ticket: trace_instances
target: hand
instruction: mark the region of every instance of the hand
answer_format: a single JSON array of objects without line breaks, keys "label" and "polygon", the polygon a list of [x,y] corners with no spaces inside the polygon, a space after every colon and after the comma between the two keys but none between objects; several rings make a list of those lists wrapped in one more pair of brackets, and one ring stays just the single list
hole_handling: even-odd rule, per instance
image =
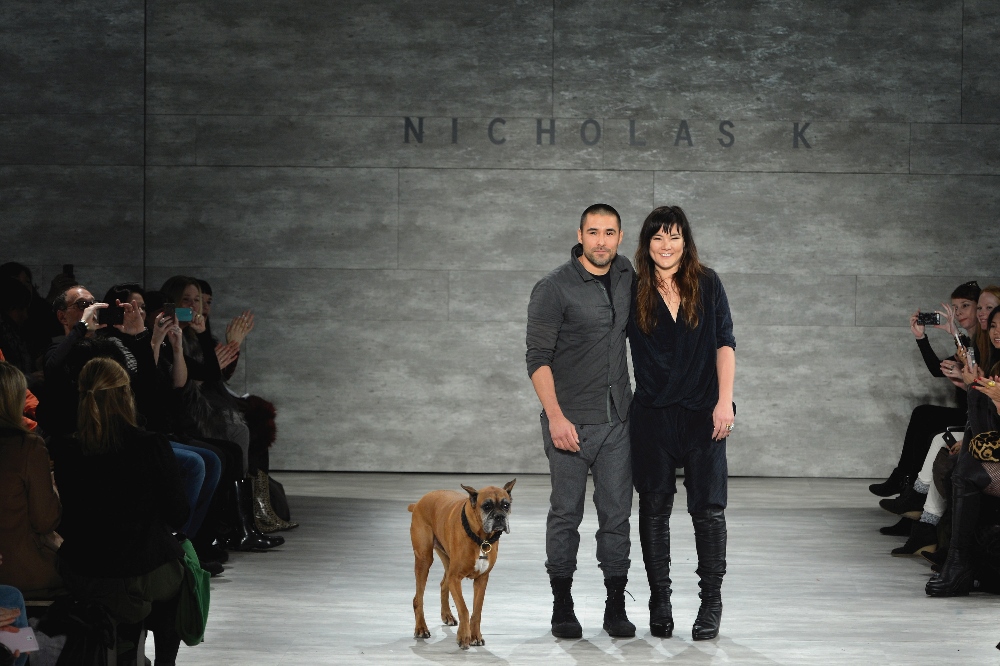
[{"label": "hand", "polygon": [[955,455],[959,453],[961,449],[962,443],[961,441],[957,441],[948,447],[950,455]]},{"label": "hand", "polygon": [[579,436],[573,423],[560,414],[559,416],[549,418],[549,427],[550,435],[554,445],[558,449],[573,452],[580,452],[579,441]]},{"label": "hand", "polygon": [[942,311],[936,311],[941,317],[943,323],[934,325],[933,327],[943,330],[953,336],[958,332],[954,322],[955,316],[955,312],[951,305],[947,303],[941,303]]},{"label": "hand", "polygon": [[176,354],[183,354],[183,334],[182,330],[173,317],[169,318],[170,324],[166,329],[166,336],[176,357]]},{"label": "hand", "polygon": [[925,325],[917,323],[917,318],[920,313],[918,309],[915,313],[910,316],[910,328],[916,339],[923,339],[925,336]]},{"label": "hand", "polygon": [[42,545],[54,552],[58,551],[64,540],[57,532],[53,531],[41,536]]},{"label": "hand", "polygon": [[231,342],[226,344],[220,344],[216,346],[215,351],[221,369],[226,367],[235,361],[239,354],[239,345],[235,343]]},{"label": "hand", "polygon": [[107,303],[95,303],[83,311],[81,319],[85,324],[88,331],[92,331],[106,327],[106,324],[100,324],[98,321],[98,310],[109,307]]},{"label": "hand", "polygon": [[240,346],[248,334],[253,330],[254,324],[254,316],[251,310],[246,310],[240,315],[234,318],[227,326],[226,334],[227,342],[234,342]]},{"label": "hand", "polygon": [[154,325],[151,335],[151,344],[154,349],[160,346],[166,337],[171,325],[176,325],[174,318],[160,314],[155,318]]},{"label": "hand", "polygon": [[10,626],[20,615],[20,609],[16,608],[10,608],[0,607],[0,630],[16,633],[19,628]]},{"label": "hand", "polygon": [[115,324],[114,328],[128,335],[137,335],[146,329],[142,313],[138,306],[137,301],[123,303],[118,299],[117,304],[124,309],[124,313],[123,324]]},{"label": "hand", "polygon": [[981,376],[976,378],[974,383],[970,388],[980,391],[988,397],[1000,408],[1000,376],[989,377]]},{"label": "hand", "polygon": [[950,359],[946,359],[940,362],[940,368],[945,377],[952,379],[959,379],[961,376],[962,366],[954,360]]},{"label": "hand", "polygon": [[735,425],[735,417],[732,402],[720,400],[713,411],[713,431],[712,440],[719,441],[726,438],[732,430],[726,426]]},{"label": "hand", "polygon": [[971,359],[971,354],[965,354],[966,362],[960,366],[962,380],[965,385],[970,385],[974,383],[977,378],[983,376],[983,372],[978,364],[969,362]]},{"label": "hand", "polygon": [[203,315],[199,312],[195,312],[192,316],[192,321],[190,322],[190,326],[197,334],[201,334],[205,331],[207,326],[206,321]]}]

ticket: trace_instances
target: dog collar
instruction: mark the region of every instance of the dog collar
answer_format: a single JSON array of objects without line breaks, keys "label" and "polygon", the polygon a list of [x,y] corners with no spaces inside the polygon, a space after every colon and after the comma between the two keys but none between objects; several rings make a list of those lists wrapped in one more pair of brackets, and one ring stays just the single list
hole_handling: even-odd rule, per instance
[{"label": "dog collar", "polygon": [[472,529],[469,523],[463,505],[462,512],[462,524],[467,534],[473,541],[479,545],[480,549],[483,554],[490,552],[492,549],[492,544],[497,542],[501,536],[502,532],[498,530],[486,539],[480,539]]}]

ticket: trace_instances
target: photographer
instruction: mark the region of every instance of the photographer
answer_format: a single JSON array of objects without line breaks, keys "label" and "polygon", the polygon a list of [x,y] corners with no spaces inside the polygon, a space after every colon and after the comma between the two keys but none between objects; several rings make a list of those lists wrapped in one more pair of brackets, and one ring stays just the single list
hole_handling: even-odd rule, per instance
[{"label": "photographer", "polygon": [[[913,411],[904,438],[904,442],[898,463],[886,481],[869,486],[870,492],[881,497],[887,497],[901,493],[914,482],[930,447],[933,437],[951,426],[961,425],[966,421],[967,402],[958,359],[953,355],[943,360],[939,359],[930,346],[922,314],[919,310],[910,316],[910,327],[929,372],[936,377],[948,378],[955,385],[956,407],[948,407],[926,404],[917,406]],[[959,286],[951,293],[951,304],[942,303],[942,311],[934,312],[939,318],[931,327],[946,331],[960,344],[962,351],[970,344],[970,338],[978,340],[979,330],[976,309],[981,290],[974,280]],[[910,528],[902,519],[895,527],[883,529],[883,533],[908,535]],[[964,329],[969,336],[960,336],[957,327]]]}]

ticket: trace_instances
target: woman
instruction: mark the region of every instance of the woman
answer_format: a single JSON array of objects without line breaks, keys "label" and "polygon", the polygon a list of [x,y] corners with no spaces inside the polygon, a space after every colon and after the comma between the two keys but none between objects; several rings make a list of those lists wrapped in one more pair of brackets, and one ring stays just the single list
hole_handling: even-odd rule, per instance
[{"label": "woman", "polygon": [[119,624],[119,638],[135,639],[141,621],[155,633],[157,664],[173,664],[180,642],[174,626],[178,597],[184,574],[183,550],[172,532],[180,529],[190,513],[174,456],[166,437],[137,428],[135,405],[128,374],[120,364],[108,358],[94,358],[85,364],[78,379],[79,397],[77,429],[72,437],[58,437],[49,444],[55,463],[55,477],[65,505],[60,531],[64,539],[58,565],[67,586],[76,596],[102,604]]},{"label": "woman", "polygon": [[984,450],[983,444],[1000,441],[1000,417],[997,412],[1000,405],[1000,307],[993,309],[987,319],[987,334],[994,350],[983,375],[982,363],[976,368],[966,367],[965,377],[969,382],[969,428],[952,477],[952,534],[947,556],[940,574],[932,577],[925,586],[925,592],[930,596],[948,597],[967,595],[972,588],[975,575],[973,551],[980,514],[981,496],[984,491],[995,496],[1000,495],[1000,449]]},{"label": "woman", "polygon": [[26,392],[26,378],[15,366],[0,361],[0,490],[0,552],[5,556],[6,564],[0,568],[0,583],[16,587],[29,596],[45,597],[50,591],[63,586],[57,571],[55,550],[58,546],[59,537],[53,532],[59,524],[61,513],[60,499],[53,486],[48,452],[42,439],[28,430],[22,423]]},{"label": "woman", "polygon": [[[946,377],[955,384],[956,408],[926,404],[917,406],[912,412],[904,438],[903,448],[896,466],[886,481],[868,486],[870,491],[878,497],[887,497],[902,493],[912,484],[920,469],[927,454],[934,436],[942,432],[949,426],[959,426],[965,422],[967,409],[966,392],[962,385],[960,364],[954,355],[942,360],[934,352],[926,335],[925,326],[917,321],[919,310],[910,316],[910,327],[928,371],[935,377]],[[958,286],[951,294],[951,304],[942,304],[944,311],[938,312],[944,323],[933,326],[954,336],[958,335],[958,326],[968,333],[968,338],[962,338],[963,345],[967,346],[978,337],[980,329],[976,314],[977,301],[982,290],[974,280]],[[903,528],[905,523],[901,522],[892,528],[883,528],[883,533],[892,534]],[[904,533],[910,532],[907,524]]]},{"label": "woman", "polygon": [[651,590],[649,627],[654,636],[669,637],[672,632],[669,520],[676,488],[676,468],[683,467],[697,550],[701,605],[691,634],[696,641],[717,637],[722,613],[721,584],[725,573],[727,481],[726,436],[734,428],[735,408],[732,400],[735,371],[735,342],[727,297],[717,274],[700,263],[688,219],[679,207],[663,206],[652,211],[643,223],[635,258],[636,279],[628,330],[637,389],[630,416],[633,481],[639,496],[639,529],[644,561]]}]

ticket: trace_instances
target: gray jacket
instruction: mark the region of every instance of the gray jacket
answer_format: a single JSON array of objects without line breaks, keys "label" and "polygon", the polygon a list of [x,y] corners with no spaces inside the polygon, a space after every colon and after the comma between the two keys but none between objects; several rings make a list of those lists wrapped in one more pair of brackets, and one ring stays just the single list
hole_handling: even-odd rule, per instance
[{"label": "gray jacket", "polygon": [[626,421],[632,396],[625,351],[626,334],[634,270],[628,259],[620,255],[616,256],[610,268],[612,295],[607,294],[601,281],[587,271],[578,260],[583,247],[579,243],[572,249],[570,260],[540,280],[533,288],[528,308],[526,364],[529,377],[539,368],[546,365],[551,366],[559,405],[567,419],[576,424],[610,423],[612,403],[621,421]]}]

